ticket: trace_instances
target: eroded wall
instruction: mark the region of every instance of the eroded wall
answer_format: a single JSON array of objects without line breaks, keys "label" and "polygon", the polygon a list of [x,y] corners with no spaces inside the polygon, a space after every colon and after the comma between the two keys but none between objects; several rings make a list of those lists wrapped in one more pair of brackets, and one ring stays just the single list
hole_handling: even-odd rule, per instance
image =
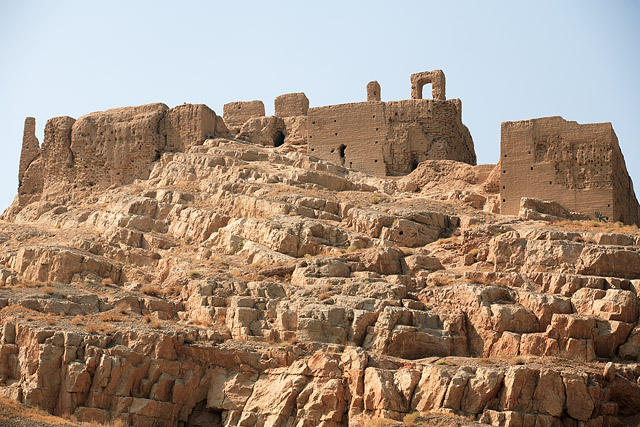
[{"label": "eroded wall", "polygon": [[449,100],[445,101],[416,99],[387,102],[378,102],[374,101],[310,108],[308,115],[309,138],[308,143],[310,154],[377,176],[404,175],[414,170],[420,161],[446,159],[475,164],[476,158],[471,135],[461,120],[461,108],[459,100]]},{"label": "eroded wall", "polygon": [[521,197],[528,197],[556,201],[571,211],[583,213],[594,219],[596,211],[608,217],[610,221],[621,221],[627,223],[639,223],[640,211],[616,136],[610,123],[582,124],[565,120],[561,117],[548,117],[537,119],[502,123],[501,134],[501,213],[514,215],[518,213]]},{"label": "eroded wall", "polygon": [[343,166],[359,170],[372,175],[386,176],[386,167],[382,148],[385,143],[387,135],[387,129],[384,113],[384,102],[362,102],[310,108],[308,114],[308,153],[315,156],[332,161]]},{"label": "eroded wall", "polygon": [[274,115],[281,118],[285,118],[295,116],[306,116],[309,108],[309,101],[304,93],[290,93],[281,95],[275,98],[274,103]]},{"label": "eroded wall", "polygon": [[107,188],[112,185],[126,185],[137,179],[147,179],[153,164],[164,151],[186,151],[190,146],[202,144],[207,137],[228,135],[227,130],[222,119],[206,106],[187,104],[170,109],[164,104],[157,103],[133,107],[126,107],[88,114],[76,120],[70,117],[55,117],[47,121],[44,140],[40,148],[35,137],[35,120],[31,118],[26,119],[19,175],[18,208],[39,199],[42,194],[63,194],[73,188]]},{"label": "eroded wall", "polygon": [[251,119],[265,116],[265,108],[263,102],[258,100],[251,101],[240,101],[228,103],[223,106],[223,119],[226,125],[232,133],[237,133],[245,122]]}]

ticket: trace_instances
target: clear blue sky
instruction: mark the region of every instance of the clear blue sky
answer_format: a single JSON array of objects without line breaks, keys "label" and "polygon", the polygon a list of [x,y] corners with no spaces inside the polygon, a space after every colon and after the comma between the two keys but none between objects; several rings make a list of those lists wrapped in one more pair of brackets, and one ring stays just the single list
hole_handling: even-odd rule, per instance
[{"label": "clear blue sky", "polygon": [[185,102],[206,104],[221,115],[223,104],[236,100],[263,99],[268,114],[273,112],[273,98],[282,93],[305,91],[312,106],[365,100],[365,83],[375,79],[381,83],[383,101],[410,98],[410,73],[443,68],[447,79],[447,97],[463,100],[463,120],[472,133],[479,163],[495,163],[499,156],[500,122],[555,115],[583,123],[612,121],[637,192],[640,196],[640,2],[624,1],[340,1],[225,1],[7,1],[0,2],[0,131],[3,153],[0,157],[0,210],[9,205],[17,190],[18,166],[24,117],[35,116],[41,144],[46,119],[64,114],[77,118],[87,113],[122,106],[162,101],[171,107]]}]

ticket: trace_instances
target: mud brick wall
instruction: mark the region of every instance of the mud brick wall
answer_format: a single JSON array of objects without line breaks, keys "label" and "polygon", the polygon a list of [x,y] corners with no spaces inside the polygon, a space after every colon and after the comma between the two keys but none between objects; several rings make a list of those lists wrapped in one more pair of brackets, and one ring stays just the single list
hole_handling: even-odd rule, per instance
[{"label": "mud brick wall", "polygon": [[637,223],[640,218],[639,208],[615,133],[610,123],[582,124],[565,120],[561,117],[548,117],[536,119],[502,123],[501,134],[501,188],[502,214],[518,214],[521,197],[529,197],[558,202],[569,210],[583,213],[594,219],[596,211],[609,217],[610,221],[621,221],[627,223]]}]

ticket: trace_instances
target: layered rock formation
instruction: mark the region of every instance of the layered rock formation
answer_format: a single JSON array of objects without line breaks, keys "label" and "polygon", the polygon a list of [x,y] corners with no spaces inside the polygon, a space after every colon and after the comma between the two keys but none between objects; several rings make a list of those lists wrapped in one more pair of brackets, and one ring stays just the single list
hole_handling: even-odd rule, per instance
[{"label": "layered rock formation", "polygon": [[[267,147],[226,138],[227,127],[207,107],[151,105],[50,120],[40,151],[28,125],[21,165],[21,192],[0,225],[0,396],[85,422],[148,426],[355,426],[422,423],[426,425],[595,426],[633,425],[640,413],[640,335],[638,297],[640,290],[640,231],[635,227],[559,219],[547,204],[530,202],[527,209],[552,211],[554,222],[496,215],[500,168],[436,160],[421,163],[412,174],[399,180],[374,177],[284,147]],[[283,108],[305,108],[299,97],[283,101]],[[258,137],[269,126],[244,126]],[[40,183],[28,193],[26,182]]]}]

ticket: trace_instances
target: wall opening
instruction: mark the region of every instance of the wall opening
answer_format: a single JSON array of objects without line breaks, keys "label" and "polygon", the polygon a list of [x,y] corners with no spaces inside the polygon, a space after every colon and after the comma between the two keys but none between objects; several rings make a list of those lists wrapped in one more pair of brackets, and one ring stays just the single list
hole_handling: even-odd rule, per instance
[{"label": "wall opening", "polygon": [[339,154],[341,161],[342,166],[346,165],[345,164],[345,154],[346,146],[343,144],[339,146]]},{"label": "wall opening", "polygon": [[278,147],[283,145],[284,144],[285,136],[282,131],[277,131],[274,137],[274,147]]},{"label": "wall opening", "polygon": [[418,168],[419,162],[417,160],[413,160],[410,166],[410,168],[409,172],[412,172]]}]

